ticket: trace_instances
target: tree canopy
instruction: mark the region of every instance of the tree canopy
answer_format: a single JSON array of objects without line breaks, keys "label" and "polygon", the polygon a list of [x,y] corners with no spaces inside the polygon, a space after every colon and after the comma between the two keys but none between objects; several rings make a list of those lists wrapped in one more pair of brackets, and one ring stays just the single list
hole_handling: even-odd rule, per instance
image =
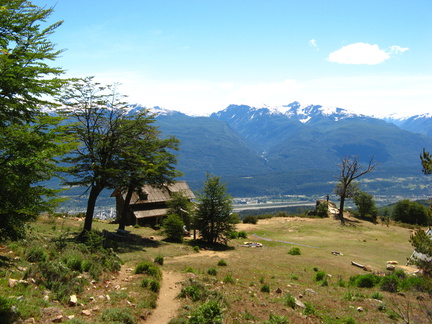
[{"label": "tree canopy", "polygon": [[232,197],[227,192],[226,185],[220,182],[220,177],[207,174],[207,177],[202,190],[198,197],[197,223],[203,240],[209,243],[226,243],[228,240],[227,233],[233,230],[234,221],[231,215],[232,211]]},{"label": "tree canopy", "polygon": [[3,1],[0,11],[0,165],[2,196],[0,203],[0,240],[5,238],[18,239],[24,235],[26,223],[36,217],[40,212],[52,210],[55,205],[55,191],[42,186],[40,182],[48,180],[58,172],[57,158],[69,150],[69,138],[59,127],[60,119],[48,116],[40,108],[56,106],[46,98],[57,92],[63,82],[57,77],[64,71],[60,68],[52,67],[48,64],[57,58],[61,51],[56,49],[48,37],[60,26],[62,22],[44,26],[53,9],[39,8],[28,1],[16,0]]},{"label": "tree canopy", "polygon": [[408,200],[407,198],[396,203],[395,207],[394,205],[392,216],[395,221],[399,221],[404,223],[422,225],[429,225],[430,219],[428,215],[428,211],[426,207],[417,202]]}]

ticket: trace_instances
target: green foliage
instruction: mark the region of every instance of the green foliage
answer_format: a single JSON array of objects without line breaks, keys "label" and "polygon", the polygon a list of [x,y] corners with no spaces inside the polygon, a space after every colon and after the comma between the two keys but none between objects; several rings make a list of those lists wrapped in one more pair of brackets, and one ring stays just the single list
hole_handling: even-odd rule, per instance
[{"label": "green foliage", "polygon": [[159,255],[155,257],[154,262],[160,265],[163,265],[164,261],[164,257],[161,255]]},{"label": "green foliage", "polygon": [[147,261],[141,261],[136,267],[134,272],[136,273],[134,274],[146,274],[155,278],[159,280],[162,278],[162,272],[160,268],[155,265],[151,262]]},{"label": "green foliage", "polygon": [[235,283],[235,279],[233,278],[232,274],[228,274],[224,277],[223,282],[226,283],[233,284]]},{"label": "green foliage", "polygon": [[364,217],[368,216],[372,217],[373,222],[376,222],[376,219],[378,214],[378,210],[375,204],[374,200],[373,195],[370,194],[362,191],[358,191],[353,198],[353,200],[356,206],[359,213],[360,217],[364,218]]},{"label": "green foliage", "polygon": [[323,271],[317,271],[314,276],[314,281],[321,281],[326,277],[326,273]]},{"label": "green foliage", "polygon": [[200,253],[200,249],[199,246],[194,246],[193,249],[193,251],[198,253],[199,251]]},{"label": "green foliage", "polygon": [[222,259],[218,261],[217,265],[220,266],[227,266],[227,262],[223,259]]},{"label": "green foliage", "polygon": [[260,287],[260,291],[262,292],[269,293],[270,291],[270,286],[268,284],[264,284]]},{"label": "green foliage", "polygon": [[167,203],[169,209],[167,215],[174,214],[178,215],[184,224],[189,230],[191,223],[191,216],[193,209],[193,205],[188,197],[184,196],[182,192],[175,192],[171,194],[171,199]]},{"label": "green foliage", "polygon": [[201,300],[205,295],[205,290],[203,286],[204,285],[202,285],[196,281],[189,281],[188,285],[182,289],[179,295],[180,298],[188,298],[195,302]]},{"label": "green foliage", "polygon": [[362,288],[371,288],[375,286],[379,283],[381,279],[380,277],[373,274],[367,274],[363,275],[358,275],[351,277],[350,278],[350,285]]},{"label": "green foliage", "polygon": [[382,294],[378,292],[375,292],[371,294],[371,298],[374,299],[379,300],[383,300],[383,298],[384,298]]},{"label": "green foliage", "polygon": [[284,300],[284,305],[288,307],[295,308],[296,304],[296,302],[295,297],[288,293],[288,294],[285,295]]},{"label": "green foliage", "polygon": [[221,306],[218,302],[214,301],[210,301],[203,304],[193,311],[190,316],[191,316],[189,320],[189,324],[223,324],[223,311]]},{"label": "green foliage", "polygon": [[124,308],[108,308],[103,311],[101,318],[102,321],[106,323],[130,324],[135,324],[136,322],[133,316],[129,310]]},{"label": "green foliage", "polygon": [[243,218],[243,223],[256,224],[257,224],[258,220],[258,217],[253,215],[248,215]]},{"label": "green foliage", "polygon": [[397,276],[393,275],[389,276],[386,276],[381,279],[380,284],[380,288],[382,291],[393,292],[397,292],[399,287],[400,280]]},{"label": "green foliage", "polygon": [[184,224],[180,217],[176,214],[171,214],[167,216],[162,225],[164,234],[167,236],[167,239],[176,242],[182,242],[183,240],[184,231],[183,228]]},{"label": "green foliage", "polygon": [[418,253],[422,253],[423,257],[419,256],[415,257],[414,255],[413,263],[417,265],[421,269],[423,270],[425,274],[430,275],[432,274],[432,263],[431,259],[432,255],[432,241],[430,236],[428,236],[424,230],[418,230],[410,236],[410,242],[414,249]]},{"label": "green foliage", "polygon": [[300,250],[298,247],[292,247],[288,252],[288,254],[293,255],[301,255],[301,251]]},{"label": "green foliage", "polygon": [[32,262],[42,262],[47,260],[48,259],[48,255],[44,248],[36,246],[31,248],[30,249],[30,250],[26,252],[26,253],[25,257],[27,261]]},{"label": "green foliage", "polygon": [[395,221],[399,221],[404,223],[422,225],[426,225],[430,223],[430,219],[428,215],[428,212],[426,207],[416,202],[408,200],[407,198],[396,203],[394,207],[392,216]]},{"label": "green foliage", "polygon": [[207,273],[210,275],[215,276],[217,275],[217,270],[215,268],[212,268],[208,269]]},{"label": "green foliage", "polygon": [[203,188],[201,192],[198,196],[197,224],[202,236],[203,240],[209,243],[228,243],[227,233],[234,230],[233,224],[235,224],[231,215],[232,209],[232,197],[226,193],[226,186],[220,182],[220,177],[214,176],[208,174]]},{"label": "green foliage", "polygon": [[423,152],[420,156],[422,167],[423,168],[422,171],[424,174],[428,175],[432,174],[432,158],[431,154],[424,149],[423,148]]},{"label": "green foliage", "polygon": [[304,313],[306,315],[316,315],[317,313],[316,309],[314,307],[311,303],[306,302],[305,304]]},{"label": "green foliage", "polygon": [[12,318],[14,314],[11,309],[13,304],[11,299],[0,295],[0,324],[7,324],[12,322]]},{"label": "green foliage", "polygon": [[328,217],[328,202],[322,202],[317,206],[316,211],[317,216],[323,218]]},{"label": "green foliage", "polygon": [[286,316],[274,314],[270,314],[269,316],[269,320],[261,322],[264,324],[288,324],[290,323],[289,320]]},{"label": "green foliage", "polygon": [[242,238],[246,239],[247,237],[247,233],[244,231],[239,231],[238,233],[238,237],[241,238]]}]

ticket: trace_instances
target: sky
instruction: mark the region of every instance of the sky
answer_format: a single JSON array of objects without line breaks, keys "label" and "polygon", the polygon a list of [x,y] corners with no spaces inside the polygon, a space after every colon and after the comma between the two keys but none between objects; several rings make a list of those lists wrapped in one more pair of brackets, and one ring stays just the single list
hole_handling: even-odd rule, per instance
[{"label": "sky", "polygon": [[76,77],[94,76],[96,80],[104,84],[120,83],[120,92],[128,96],[127,101],[149,107],[156,106],[195,115],[205,115],[225,109],[229,104],[243,104],[257,107],[286,105],[296,100],[305,105],[313,104],[343,108],[360,114],[382,116],[393,114],[407,116],[432,112],[432,0],[426,0],[165,0],[32,0],[35,5],[55,8],[48,22],[65,21],[50,38],[63,52],[54,65],[64,68],[67,76]]}]

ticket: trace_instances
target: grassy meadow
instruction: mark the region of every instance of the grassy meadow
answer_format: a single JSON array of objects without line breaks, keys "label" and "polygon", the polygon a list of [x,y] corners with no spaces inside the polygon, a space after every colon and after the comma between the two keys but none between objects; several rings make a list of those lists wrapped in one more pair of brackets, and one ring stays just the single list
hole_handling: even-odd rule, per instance
[{"label": "grassy meadow", "polygon": [[[415,268],[404,267],[413,250],[408,240],[413,230],[390,223],[388,227],[352,218],[343,227],[338,220],[330,218],[281,217],[259,220],[257,224],[237,224],[237,231],[247,232],[247,239],[232,239],[227,246],[208,247],[188,237],[183,243],[166,242],[160,232],[149,228],[127,227],[132,232],[126,241],[112,242],[110,246],[123,263],[120,270],[102,272],[99,277],[90,278],[87,272],[81,270],[69,276],[83,277],[83,289],[77,292],[78,303],[71,306],[67,296],[59,301],[46,287],[32,283],[10,287],[9,280],[31,279],[28,274],[33,264],[26,260],[27,251],[35,246],[48,246],[60,237],[68,241],[79,232],[83,222],[75,218],[51,218],[41,217],[32,227],[28,240],[0,247],[0,295],[12,303],[22,319],[34,319],[37,324],[55,316],[45,309],[55,309],[63,315],[62,322],[75,323],[144,323],[157,306],[158,289],[148,288],[150,274],[136,274],[134,270],[140,262],[163,258],[163,265],[158,265],[166,276],[170,273],[182,273],[182,291],[178,316],[169,323],[207,323],[206,319],[197,320],[200,306],[211,300],[217,300],[223,323],[429,323],[432,316],[431,295],[423,289],[408,289],[401,285],[395,293],[384,290],[378,284],[370,288],[359,287],[349,280],[357,275],[376,274],[381,276],[392,273],[386,270],[387,261],[397,261],[396,272],[414,272]],[[118,225],[95,220],[92,227],[98,231],[106,230],[114,232]],[[370,267],[371,273],[352,265],[351,261]],[[263,247],[251,247],[243,246],[245,242],[261,243]],[[120,314],[111,314],[115,308]],[[55,253],[49,252],[49,257],[53,258]],[[297,253],[291,253],[294,247]]]}]

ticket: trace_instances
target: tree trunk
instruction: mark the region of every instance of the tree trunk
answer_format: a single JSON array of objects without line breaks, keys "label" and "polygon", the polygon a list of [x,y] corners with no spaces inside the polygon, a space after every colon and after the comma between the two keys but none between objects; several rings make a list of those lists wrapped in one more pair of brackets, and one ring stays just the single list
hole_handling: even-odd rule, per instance
[{"label": "tree trunk", "polygon": [[124,230],[128,212],[129,212],[129,206],[133,192],[133,189],[129,187],[126,195],[125,200],[123,204],[121,215],[119,221],[119,225],[118,229]]},{"label": "tree trunk", "polygon": [[101,186],[95,185],[97,186],[92,186],[90,192],[88,200],[87,207],[83,232],[91,231],[92,227],[92,221],[93,219],[95,206],[97,198],[102,190]]},{"label": "tree trunk", "polygon": [[340,200],[339,217],[340,220],[342,225],[345,225],[344,213],[344,209],[345,195],[341,195]]}]

